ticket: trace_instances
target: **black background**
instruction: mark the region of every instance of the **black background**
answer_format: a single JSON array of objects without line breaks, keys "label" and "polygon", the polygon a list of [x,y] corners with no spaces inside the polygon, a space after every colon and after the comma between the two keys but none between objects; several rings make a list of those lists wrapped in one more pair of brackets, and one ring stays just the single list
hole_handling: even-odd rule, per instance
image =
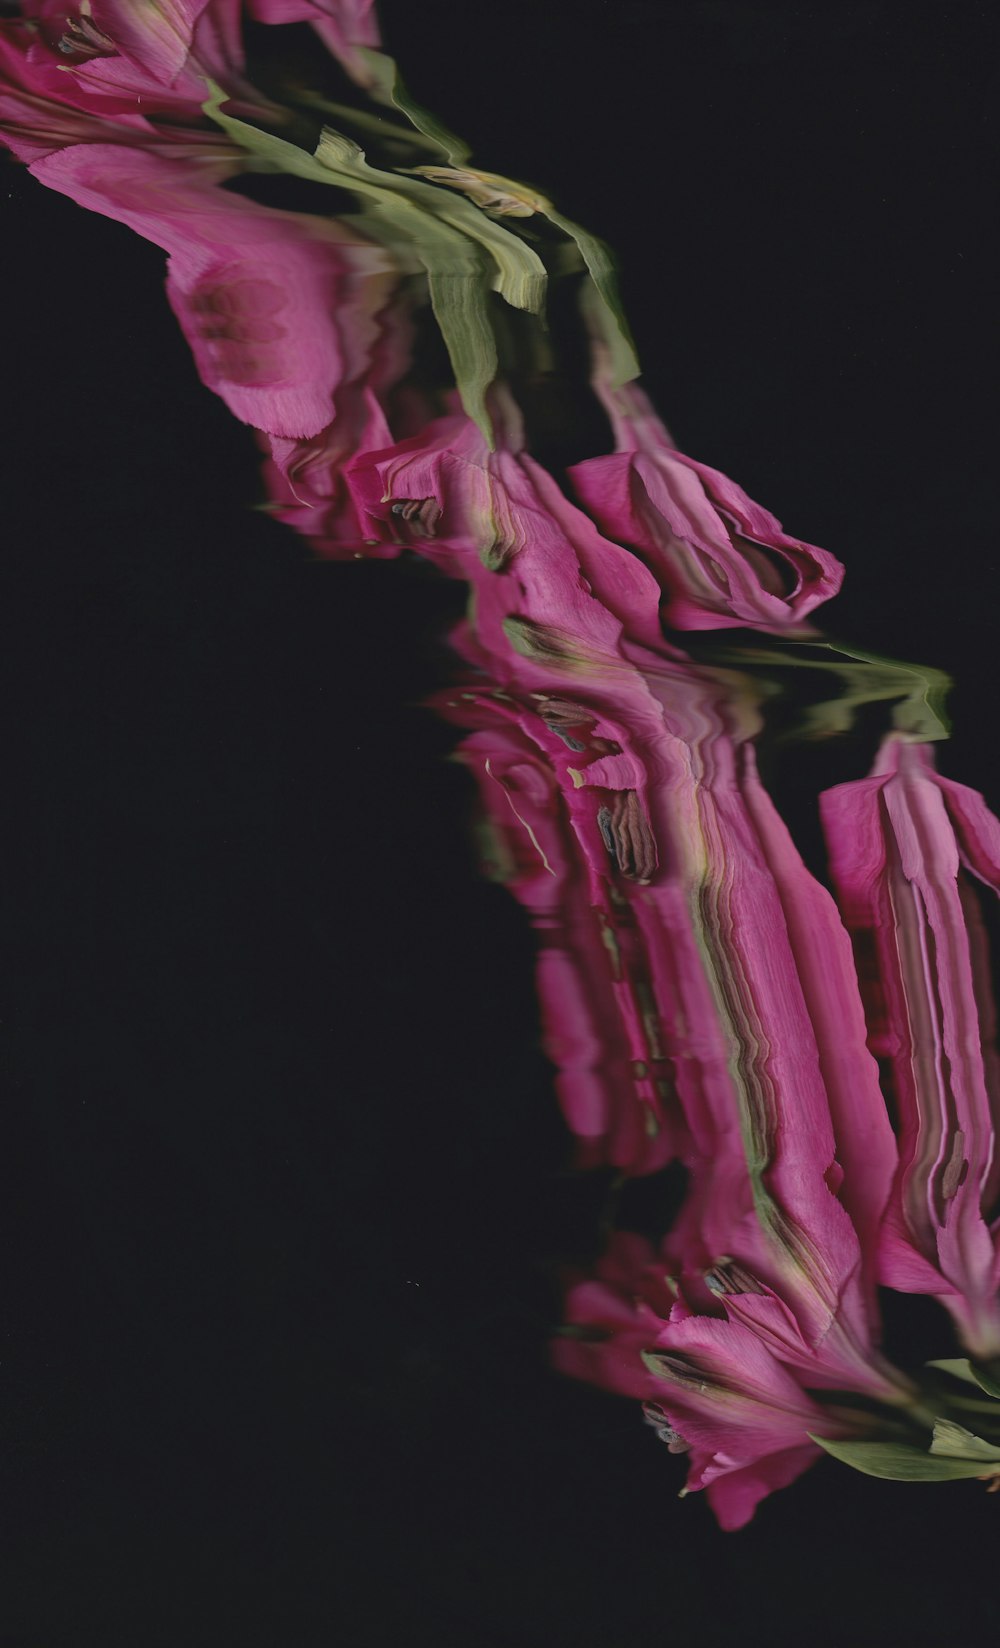
[{"label": "black background", "polygon": [[[513,900],[478,878],[466,828],[469,794],[445,730],[418,705],[448,674],[442,637],[460,593],[415,564],[317,565],[292,534],[248,507],[260,498],[254,440],[199,383],[162,296],[162,254],[41,187],[12,163],[5,167],[3,678],[3,1120],[0,1132],[0,1639],[4,1648],[325,1648],[326,1644],[610,1648],[764,1640],[838,1647],[989,1641],[1000,1503],[974,1484],[927,1487],[875,1483],[828,1463],[766,1504],[747,1532],[723,1536],[630,1404],[554,1379],[544,1366],[556,1260],[591,1249],[603,1185],[570,1178],[534,1014],[530,936]],[[385,37],[420,98],[473,142],[479,164],[536,181],[616,247],[649,386],[681,447],[730,473],[795,531],[846,561],[847,588],[827,614],[834,632],[954,674],[956,734],[942,765],[999,804],[995,511],[998,87],[995,22],[981,5],[537,4],[386,3]],[[854,740],[805,753],[775,781],[811,855],[813,789],[860,773],[868,753]],[[948,1353],[944,1321],[917,1312],[906,1331],[925,1354]]]}]

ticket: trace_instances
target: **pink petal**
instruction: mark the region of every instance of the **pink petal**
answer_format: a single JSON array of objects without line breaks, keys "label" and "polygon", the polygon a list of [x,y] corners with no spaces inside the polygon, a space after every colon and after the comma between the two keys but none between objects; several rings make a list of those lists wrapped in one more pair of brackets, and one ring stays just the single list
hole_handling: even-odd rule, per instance
[{"label": "pink petal", "polygon": [[612,415],[618,448],[615,454],[583,461],[569,471],[579,496],[607,536],[635,549],[644,558],[663,590],[665,621],[676,628],[699,629],[747,625],[774,630],[800,624],[806,615],[839,589],[844,570],[831,554],[784,534],[778,521],[725,475],[678,452],[639,389],[631,385],[604,396]]},{"label": "pink petal", "polygon": [[609,1161],[632,1174],[654,1172],[677,1154],[677,1120],[668,1096],[643,1058],[646,1049],[630,951],[610,944],[610,911],[593,906],[554,775],[544,762],[542,749],[518,726],[503,724],[473,735],[462,745],[461,758],[477,776],[494,831],[503,839],[508,857],[506,883],[531,914],[539,936],[537,976],[545,1050],[556,1066],[556,1090],[570,1129],[583,1146],[582,1159]]},{"label": "pink petal", "polygon": [[752,1518],[760,1502],[773,1492],[791,1484],[821,1457],[822,1449],[809,1441],[804,1445],[769,1455],[748,1466],[715,1475],[706,1484],[706,1496],[722,1530],[735,1531],[746,1525]]},{"label": "pink petal", "polygon": [[167,295],[193,350],[199,374],[239,419],[273,435],[295,438],[314,436],[332,421],[334,389],[342,374],[343,348],[335,323],[339,297],[351,256],[321,221],[269,209],[215,187],[211,175],[195,176],[189,163],[95,143],[53,154],[35,163],[32,169],[40,181],[73,197],[78,203],[121,221],[169,252]]},{"label": "pink petal", "polygon": [[242,80],[243,54],[239,0],[144,0],[94,0],[86,15],[66,6],[65,0],[44,0],[24,9],[42,22],[26,55],[36,69],[50,68],[63,84],[56,98],[99,113],[182,116],[194,127],[202,126],[207,77],[224,84],[250,108],[261,108],[261,98]]},{"label": "pink petal", "polygon": [[879,1224],[888,1202],[896,1166],[896,1145],[879,1085],[877,1064],[866,1047],[865,1018],[849,939],[830,894],[807,872],[784,824],[758,778],[751,745],[745,751],[743,793],[780,900],[798,978],[816,1038],[821,1071],[833,1123],[837,1160],[843,1170],[843,1183],[838,1193],[859,1235],[863,1255],[875,1254]]},{"label": "pink petal", "polygon": [[127,108],[92,110],[86,97],[77,98],[73,78],[61,71],[52,53],[39,49],[36,35],[19,22],[0,23],[0,124],[4,142],[20,160],[29,163],[68,145],[84,142],[156,142],[157,133],[132,100]]},{"label": "pink petal", "polygon": [[134,0],[90,0],[94,25],[114,41],[119,51],[147,76],[168,86],[172,84],[185,66],[191,52],[196,25],[205,11],[230,13],[228,33],[232,37],[239,7],[229,0],[220,5],[218,0],[156,0],[155,4],[144,3],[136,4]]},{"label": "pink petal", "polygon": [[893,737],[885,742],[872,781],[839,787],[821,798],[832,868],[847,921],[876,957],[877,987],[871,1017],[889,1062],[899,1122],[899,1167],[882,1246],[882,1280],[903,1290],[931,1290],[931,1272],[938,1271],[937,1291],[952,1310],[970,1348],[983,1356],[1000,1352],[1000,1314],[996,1300],[997,1254],[985,1217],[996,1180],[994,1140],[996,1053],[983,1047],[984,1030],[996,1028],[977,916],[961,883],[963,861],[989,881],[994,873],[991,854],[999,833],[979,797],[936,776],[930,750]]}]

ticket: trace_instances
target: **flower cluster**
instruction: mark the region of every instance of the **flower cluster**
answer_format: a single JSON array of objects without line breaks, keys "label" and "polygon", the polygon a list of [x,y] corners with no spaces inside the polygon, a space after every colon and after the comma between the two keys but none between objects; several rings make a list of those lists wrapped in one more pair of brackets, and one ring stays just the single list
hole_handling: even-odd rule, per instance
[{"label": "flower cluster", "polygon": [[[479,785],[487,863],[527,909],[538,932],[537,976],[543,1040],[579,1165],[643,1177],[679,1161],[688,1183],[681,1212],[658,1247],[619,1231],[594,1276],[573,1278],[553,1359],[561,1370],[639,1399],[659,1435],[690,1463],[686,1491],[704,1488],[722,1526],[733,1528],[825,1451],[877,1476],[1000,1479],[1000,1386],[998,1064],[983,897],[1000,890],[1000,827],[977,794],[936,775],[927,730],[900,714],[869,776],[822,797],[835,896],[807,870],[756,769],[766,694],[754,672],[694,659],[689,631],[758,630],[785,647],[824,644],[807,619],[839,586],[843,569],[829,553],[797,538],[718,470],[679,451],[643,394],[606,249],[524,184],[470,168],[467,150],[412,101],[380,47],[369,0],[251,0],[255,24],[311,23],[353,102],[259,92],[245,54],[239,0],[27,0],[0,30],[0,132],[40,182],[131,228],[167,252],[166,291],[203,382],[258,434],[270,509],[329,558],[422,556],[470,589],[468,617],[453,638],[462,676],[437,706],[466,730],[460,754]],[[582,283],[595,393],[609,418],[614,447],[555,477],[534,458],[514,388],[548,348],[541,319],[547,281],[566,268]],[[878,1286],[940,1298],[966,1355],[917,1374],[894,1367],[880,1351]],[[279,210],[231,186],[257,172],[292,175],[314,185],[315,212]],[[419,378],[413,341],[431,314],[452,365],[447,384]],[[495,326],[496,297],[523,314],[516,331]],[[329,187],[351,192],[357,210],[330,216]],[[958,1420],[971,1404],[988,1435],[972,1435]],[[518,232],[536,216],[549,220],[544,238]]]}]

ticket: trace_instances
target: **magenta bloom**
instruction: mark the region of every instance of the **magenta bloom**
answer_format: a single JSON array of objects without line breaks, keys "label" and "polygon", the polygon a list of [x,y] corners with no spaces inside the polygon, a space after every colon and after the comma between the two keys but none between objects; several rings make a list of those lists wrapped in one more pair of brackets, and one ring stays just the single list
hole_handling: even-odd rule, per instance
[{"label": "magenta bloom", "polygon": [[722,1528],[730,1530],[744,1526],[766,1495],[792,1482],[823,1454],[809,1433],[837,1439],[864,1433],[864,1421],[840,1408],[826,1408],[809,1396],[797,1377],[784,1367],[753,1328],[718,1316],[692,1312],[677,1288],[665,1281],[664,1266],[648,1243],[634,1235],[618,1234],[595,1279],[574,1284],[566,1296],[566,1316],[571,1332],[554,1343],[553,1360],[558,1371],[645,1401],[647,1414],[674,1452],[689,1455],[686,1493],[703,1489]]},{"label": "magenta bloom", "polygon": [[[619,1235],[596,1275],[571,1286],[559,1369],[639,1398],[671,1451],[689,1455],[688,1491],[704,1489],[723,1527],[735,1528],[832,1444],[875,1439],[884,1470],[923,1471],[936,1447],[954,1476],[1000,1458],[1000,1448],[926,1405],[939,1397],[930,1375],[920,1393],[880,1355],[876,1283],[942,1297],[975,1359],[1000,1358],[1000,1161],[994,1148],[1000,1080],[985,935],[973,881],[1000,890],[1000,826],[976,794],[936,776],[927,750],[897,736],[887,741],[873,776],[823,798],[835,878],[862,963],[864,1006],[847,929],[830,894],[809,875],[756,770],[761,688],[737,673],[697,666],[663,631],[742,627],[808,637],[808,614],[838,590],[843,569],[830,554],[793,537],[727,477],[679,452],[639,389],[616,386],[602,335],[616,312],[600,247],[568,223],[590,271],[595,384],[612,420],[616,450],[572,469],[579,506],[529,454],[512,394],[498,382],[486,282],[506,298],[537,278],[508,276],[513,244],[488,217],[532,206],[491,174],[419,167],[431,181],[482,183],[438,218],[447,196],[404,172],[367,171],[360,146],[327,131],[316,160],[267,134],[284,116],[245,86],[238,0],[87,0],[69,14],[54,0],[30,0],[19,23],[0,25],[0,123],[39,181],[140,234],[167,252],[166,290],[203,380],[259,436],[271,509],[327,556],[388,558],[412,550],[469,588],[468,615],[453,639],[467,674],[439,706],[469,732],[459,752],[481,790],[484,857],[529,913],[537,935],[541,1033],[579,1162],[636,1177],[680,1161],[688,1179],[683,1209],[659,1248]],[[394,65],[380,54],[371,0],[249,0],[257,23],[310,23],[355,82],[386,103]],[[338,220],[270,209],[222,186],[245,170],[283,169],[356,187],[370,215]],[[410,378],[415,308],[429,295],[474,421],[456,391],[436,420]],[[258,120],[241,149],[205,121],[220,99]],[[904,1441],[894,1408],[933,1433],[928,1455]]]},{"label": "magenta bloom", "polygon": [[244,82],[239,0],[142,0],[89,0],[88,5],[68,6],[64,0],[28,0],[21,8],[21,20],[2,25],[9,43],[23,55],[22,84],[71,107],[103,117],[201,124],[207,78],[224,84],[244,109],[266,110],[267,104]]},{"label": "magenta bloom", "polygon": [[[496,685],[493,724],[466,745],[495,821],[502,817],[508,840],[523,832],[510,879],[543,931],[542,991],[546,1046],[563,1065],[559,1091],[571,1126],[631,1173],[649,1171],[676,1150],[691,1171],[691,1194],[666,1255],[706,1309],[720,1311],[774,1360],[816,1388],[846,1388],[892,1402],[901,1385],[876,1352],[872,1272],[858,1236],[876,1231],[889,1194],[894,1157],[844,930],[830,896],[809,877],[757,778],[747,737],[756,722],[736,694],[674,653],[657,637],[657,585],[646,568],[608,541],[543,478],[509,432],[492,454],[468,420],[456,418],[351,466],[350,480],[376,531],[406,541],[473,586],[473,607],[461,650]],[[638,1130],[635,1081],[608,1082],[628,1053],[634,1074],[653,1077],[657,1109],[647,1108],[648,1132]],[[490,692],[482,690],[469,717],[481,729]]]},{"label": "magenta bloom", "polygon": [[839,590],[844,570],[832,554],[783,533],[779,522],[724,475],[678,451],[641,390],[633,385],[603,395],[612,419],[617,449],[614,454],[588,459],[570,471],[577,494],[607,536],[636,550],[663,587],[663,621],[677,629],[714,629],[745,625],[772,632],[800,628],[808,613]]},{"label": "magenta bloom", "polygon": [[[349,469],[351,486],[376,535],[407,541],[474,588],[474,614],[464,638],[465,654],[520,707],[520,724],[550,762],[588,878],[591,903],[609,909],[609,940],[642,958],[646,1005],[641,1059],[675,1089],[697,1155],[722,1168],[730,1153],[739,1196],[716,1198],[727,1209],[723,1244],[706,1232],[710,1261],[728,1249],[734,1206],[755,1222],[753,1175],[781,1173],[789,1217],[814,1234],[829,1216],[849,1234],[843,1276],[859,1268],[856,1235],[829,1183],[838,1148],[853,1165],[850,1193],[860,1225],[878,1223],[887,1197],[893,1159],[846,938],[831,899],[810,879],[756,777],[746,735],[756,729],[752,714],[712,677],[683,660],[659,638],[656,580],[634,557],[601,537],[519,447],[512,429],[493,454],[469,420],[453,417],[388,452],[370,454]],[[560,709],[564,730],[543,725],[548,700],[575,705],[576,724]],[[748,1168],[747,1141],[758,1154]]]},{"label": "magenta bloom", "polygon": [[951,1312],[968,1349],[983,1359],[1000,1355],[1000,1270],[996,1218],[1000,1173],[995,1140],[1000,1095],[988,953],[973,882],[1000,889],[1000,825],[978,794],[935,773],[931,749],[894,736],[886,740],[871,778],[832,789],[821,800],[832,870],[846,921],[856,936],[873,1050],[881,1056],[898,1121],[898,1169],[882,1235],[880,1280],[896,1289],[936,1294]]},{"label": "magenta bloom", "polygon": [[[40,46],[37,34],[22,22],[0,21],[0,127],[5,145],[25,164],[77,143],[119,143],[158,147],[164,137],[142,111],[134,96],[118,105],[81,93],[56,52]],[[178,127],[167,138],[173,148],[190,139],[192,134]],[[209,146],[229,148],[219,133],[208,137]]]}]

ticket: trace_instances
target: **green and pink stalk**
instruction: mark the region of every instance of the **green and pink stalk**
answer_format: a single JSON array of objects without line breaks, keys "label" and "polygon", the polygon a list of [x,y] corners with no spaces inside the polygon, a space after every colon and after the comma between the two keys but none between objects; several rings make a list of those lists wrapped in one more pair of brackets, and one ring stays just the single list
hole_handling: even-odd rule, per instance
[{"label": "green and pink stalk", "polygon": [[[826,645],[808,620],[837,591],[844,570],[828,552],[783,532],[780,522],[713,467],[678,451],[642,391],[607,249],[531,187],[470,166],[468,150],[409,99],[365,0],[251,0],[257,24],[308,23],[372,110],[355,112],[357,136],[388,134],[411,163],[372,161],[352,134],[350,108],[328,105],[349,130],[326,126],[313,148],[301,146],[323,100],[290,92],[287,107],[251,84],[237,0],[29,0],[0,28],[0,129],[12,151],[45,186],[130,227],[165,251],[167,295],[203,380],[258,435],[269,509],[326,558],[393,558],[413,551],[469,590],[468,618],[452,637],[462,676],[437,707],[466,731],[460,754],[481,794],[486,859],[528,912],[538,932],[538,993],[545,1050],[580,1167],[612,1167],[620,1176],[654,1175],[672,1161],[687,1169],[683,1209],[658,1249],[618,1232],[595,1276],[572,1281],[553,1360],[561,1371],[638,1398],[672,1451],[689,1456],[688,1490],[705,1489],[723,1527],[738,1527],[825,1450],[871,1474],[937,1480],[1000,1474],[991,1362],[999,1357],[997,1058],[986,932],[972,886],[1000,881],[1000,827],[978,795],[938,776],[913,727],[897,723],[873,774],[823,799],[835,886],[844,920],[827,889],[806,868],[756,769],[766,697],[751,667],[697,662],[686,634],[749,628],[788,641]],[[541,320],[550,269],[522,225],[543,217],[556,259],[581,277],[595,393],[610,421],[613,448],[573,465],[565,488],[529,451],[503,333],[493,325],[497,302],[520,312],[529,350],[549,348]],[[969,1357],[914,1381],[880,1352],[877,1285],[938,1297],[951,1314]],[[253,171],[291,175],[315,185],[314,212],[291,212],[262,205],[223,186]],[[413,341],[429,316],[443,335],[453,382],[423,384],[412,370]],[[980,1437],[955,1417],[968,1399],[948,1379],[975,1386]],[[331,216],[326,192],[349,190],[356,210]]]}]

